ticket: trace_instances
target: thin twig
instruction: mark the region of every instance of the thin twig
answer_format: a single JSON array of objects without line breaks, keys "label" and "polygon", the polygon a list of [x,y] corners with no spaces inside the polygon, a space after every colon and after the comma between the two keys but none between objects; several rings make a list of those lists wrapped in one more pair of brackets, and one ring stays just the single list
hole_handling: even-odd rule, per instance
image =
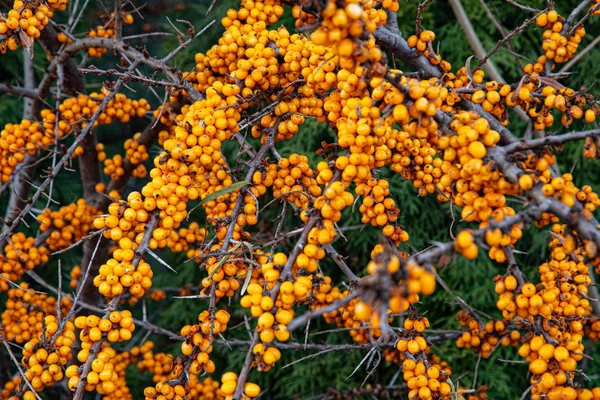
[{"label": "thin twig", "polygon": [[501,46],[508,42],[511,38],[519,34],[523,31],[529,26],[535,22],[538,16],[547,11],[547,9],[537,12],[533,17],[532,17],[524,21],[520,26],[516,28],[507,35],[496,44],[483,58],[481,58],[476,68],[479,68],[485,64],[491,56],[497,52]]},{"label": "thin twig", "polygon": [[27,378],[22,368],[21,369],[21,364],[15,356],[10,347],[8,342],[0,331],[0,340],[4,345],[11,359],[17,367],[18,370],[21,376],[21,378],[33,393],[38,400],[42,400]]}]

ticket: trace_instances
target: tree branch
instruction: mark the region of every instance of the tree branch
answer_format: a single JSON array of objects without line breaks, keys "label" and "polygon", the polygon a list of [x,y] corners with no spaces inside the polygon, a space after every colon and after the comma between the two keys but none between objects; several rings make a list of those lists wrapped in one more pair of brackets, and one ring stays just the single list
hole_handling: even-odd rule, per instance
[{"label": "tree branch", "polygon": [[413,49],[409,47],[406,41],[398,30],[394,31],[385,26],[379,26],[373,34],[376,40],[381,47],[389,51],[397,58],[403,61],[423,78],[437,77],[441,77],[441,72],[427,60],[424,56],[419,54]]},{"label": "tree branch", "polygon": [[[449,0],[450,5],[475,55],[481,60],[486,57],[486,52],[478,36],[475,31],[467,14],[460,0]],[[492,60],[488,59],[481,65],[492,79],[500,83],[505,83],[504,79],[496,67]]]},{"label": "tree branch", "polygon": [[592,138],[600,136],[600,129],[593,129],[588,131],[572,132],[563,134],[551,135],[536,139],[521,139],[503,147],[503,151],[508,154],[518,151],[522,151],[542,148],[546,146],[562,144],[571,141],[583,140],[587,137],[592,137]]},{"label": "tree branch", "polygon": [[14,86],[8,84],[0,83],[0,93],[8,93],[13,94],[24,97],[35,98],[37,95],[37,91],[33,89],[29,89],[24,87]]}]

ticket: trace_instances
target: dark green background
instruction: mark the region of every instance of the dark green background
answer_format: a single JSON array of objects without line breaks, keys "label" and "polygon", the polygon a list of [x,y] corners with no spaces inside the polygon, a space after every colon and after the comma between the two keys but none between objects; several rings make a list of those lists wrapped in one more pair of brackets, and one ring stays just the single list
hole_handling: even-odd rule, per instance
[{"label": "dark green background", "polygon": [[[364,352],[334,352],[284,368],[287,363],[311,353],[288,351],[269,373],[252,372],[249,380],[259,383],[264,393],[263,398],[276,399],[305,398],[323,393],[329,389],[342,390],[378,382],[387,386],[399,367],[382,362],[369,378],[366,362],[353,376],[349,376],[364,356]],[[143,21],[136,15],[136,25],[125,27],[125,35],[155,30],[174,31],[166,20],[188,19],[198,30],[214,19],[218,20],[206,33],[178,55],[175,65],[183,71],[194,69],[194,54],[214,44],[223,30],[219,22],[228,8],[238,6],[234,0],[217,1],[210,15],[205,15],[210,1],[180,2],[150,0],[142,11]],[[412,252],[425,248],[433,241],[448,241],[451,220],[449,205],[440,203],[433,197],[419,198],[411,183],[383,169],[379,175],[389,178],[394,197],[401,210],[401,223],[405,226],[412,239],[400,249]],[[491,262],[485,253],[470,263],[458,256],[439,273],[452,289],[474,307],[497,317],[501,316],[495,308],[496,296],[493,291],[493,276],[504,273],[504,266]],[[518,398],[528,385],[527,367],[523,364],[505,364],[498,359],[519,359],[514,348],[499,348],[491,358],[480,362],[476,385],[487,384],[491,399]],[[446,1],[434,1],[424,12],[423,28],[435,30],[442,55],[457,69],[473,54]],[[157,303],[148,302],[150,321],[175,331],[185,324],[194,323],[199,312],[208,306],[203,300],[168,300]],[[378,239],[375,229],[368,227],[361,231],[356,230],[346,233],[347,241],[338,238],[334,245],[358,275],[364,275],[369,252]],[[517,261],[528,278],[537,283],[537,266],[548,254],[546,229],[529,228],[517,246]],[[313,154],[323,140],[334,141],[332,130],[309,119],[292,140],[278,144],[277,149],[285,156],[297,152],[308,154],[314,167],[319,159]],[[161,256],[178,270],[176,276],[150,259],[155,268],[154,288],[198,284],[205,273],[192,263],[184,264],[185,254],[173,255],[163,252]],[[568,144],[558,158],[563,172],[573,169],[577,185],[590,184],[600,190],[599,163],[582,158],[582,143]],[[456,329],[460,327],[454,316],[458,308],[447,293],[439,289],[434,295],[423,299],[417,309],[426,313],[434,329]],[[451,341],[432,348],[454,368],[453,378],[461,377],[460,385],[472,386],[477,356],[471,350],[461,351]],[[485,49],[491,49],[502,36],[488,20],[478,0],[462,0]],[[564,83],[574,88],[593,85],[598,77],[597,67],[600,62],[600,50],[593,50],[576,64],[572,76]],[[106,144],[108,156],[122,151],[122,138],[143,129],[145,123],[139,121],[127,126],[118,123],[98,129],[99,140]],[[221,346],[212,354],[218,369],[214,377],[219,380],[219,373],[229,370],[239,372],[246,350]],[[517,52],[533,61],[540,53],[541,29],[531,26],[526,32],[513,39],[512,43]],[[81,193],[81,186],[73,173],[63,172],[56,180],[54,198],[64,204],[77,200]],[[488,0],[488,4],[509,31],[531,15],[499,0]],[[3,83],[21,84],[21,51],[2,55],[0,74]],[[521,70],[512,55],[502,49],[492,58],[508,83],[521,79]],[[22,100],[3,93],[0,97],[0,125],[19,121],[14,117],[22,114]],[[310,341],[316,343],[348,343],[350,338],[346,331],[313,336],[317,331],[333,328],[319,319],[311,323]],[[407,36],[414,32],[417,1],[400,1],[399,26]],[[226,338],[249,339],[242,321],[245,310],[241,310],[234,299],[230,308],[232,319]],[[137,43],[147,47],[150,53],[157,56],[164,55],[178,43],[175,38],[153,38]],[[148,374],[139,374],[132,366],[127,376],[135,398],[141,398],[143,387],[152,383]],[[273,233],[280,210],[278,202],[261,214],[259,227],[263,232]],[[160,104],[144,85],[133,85],[122,92],[132,97],[145,97],[155,106]],[[81,254],[79,249],[61,257],[64,274],[79,262]],[[76,32],[83,34],[98,21],[94,18],[98,9],[90,8]],[[39,83],[47,62],[41,48],[35,46],[36,77]],[[50,281],[56,281],[57,257],[37,271]],[[152,337],[159,349],[171,350],[177,355],[179,345],[163,337]],[[581,46],[587,45],[600,31],[597,17],[587,24],[588,34]],[[322,270],[341,283],[344,279],[328,259],[322,263]],[[101,59],[87,61],[101,68],[114,67],[115,57],[109,53]],[[565,16],[579,1],[565,0],[557,2],[558,11]],[[342,225],[360,224],[360,215],[345,211]],[[301,221],[289,211],[286,226],[291,229],[301,226]],[[591,361],[586,374],[597,377],[600,372],[599,363]],[[90,91],[98,89],[103,79],[88,75]],[[280,23],[292,28],[293,21],[288,7]],[[199,207],[189,219],[205,224],[203,213]],[[524,4],[542,8],[547,2],[522,0]],[[456,222],[452,228],[453,232],[475,225]],[[510,126],[519,136],[524,128],[519,121]],[[136,180],[129,189],[140,189],[144,180]],[[228,144],[227,153],[234,157],[237,147]],[[297,341],[304,341],[303,333],[300,329],[293,338]],[[65,22],[65,12],[54,17],[59,22]],[[139,304],[133,309],[137,316],[142,316]],[[597,345],[590,355],[600,358]],[[158,154],[159,146],[153,146],[151,155]],[[4,210],[7,199],[5,195],[0,201]],[[142,334],[138,330],[133,338],[139,341]],[[596,95],[600,92],[595,85],[590,92]],[[49,389],[44,392],[49,399],[53,392]],[[583,124],[575,124],[574,129],[583,128]],[[282,246],[278,250],[285,251],[290,247]],[[153,71],[142,68],[149,76]],[[457,218],[461,211],[455,208]],[[516,209],[519,203],[511,202]],[[184,32],[185,26],[177,24]],[[225,306],[225,299],[218,306]]]}]

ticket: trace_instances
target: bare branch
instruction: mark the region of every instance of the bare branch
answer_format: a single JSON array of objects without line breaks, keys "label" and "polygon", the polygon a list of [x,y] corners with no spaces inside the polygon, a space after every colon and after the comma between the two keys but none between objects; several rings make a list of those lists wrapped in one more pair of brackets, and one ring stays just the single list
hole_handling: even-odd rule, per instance
[{"label": "bare branch", "polygon": [[349,280],[351,285],[355,284],[360,280],[349,267],[345,262],[342,256],[335,250],[331,244],[328,244],[323,246],[323,247],[344,274]]},{"label": "bare branch", "polygon": [[530,25],[534,23],[539,15],[547,11],[546,9],[537,13],[532,17],[526,20],[518,27],[512,31],[497,43],[482,59],[481,57],[477,67],[478,69],[487,62],[490,57],[498,51],[500,47],[506,43],[513,37],[525,30]]},{"label": "bare branch", "polygon": [[17,367],[18,370],[21,376],[21,378],[33,393],[38,400],[42,400],[40,396],[37,393],[37,392],[32,386],[30,382],[27,378],[21,366],[21,364],[15,356],[11,349],[9,344],[5,337],[4,337],[0,331],[0,340],[4,345],[11,359]]},{"label": "bare branch", "polygon": [[486,52],[477,34],[474,29],[468,16],[460,0],[449,0],[450,5],[459,23],[463,30],[472,50],[480,60],[486,59],[482,64],[480,61],[480,65],[485,70],[492,79],[500,83],[504,83],[505,81],[493,62],[488,57],[486,58]]},{"label": "bare branch", "polygon": [[33,89],[34,90],[22,87],[14,86],[8,84],[0,83],[0,93],[8,93],[13,94],[24,97],[35,98],[37,95],[37,91]]},{"label": "bare branch", "polygon": [[533,8],[528,6],[522,5],[513,0],[503,0],[506,2],[522,10],[532,12],[539,12],[540,10]]},{"label": "bare branch", "polygon": [[600,129],[593,129],[588,131],[573,132],[562,134],[551,135],[536,139],[522,139],[517,142],[504,146],[503,151],[508,154],[519,151],[542,148],[546,146],[562,144],[571,141],[583,140],[587,137],[600,137]]},{"label": "bare branch", "polygon": [[122,40],[123,19],[121,13],[122,15],[122,1],[120,0],[114,0],[114,15],[115,29],[115,33],[114,38],[115,42],[118,42]]},{"label": "bare branch", "polygon": [[288,329],[292,331],[306,324],[310,320],[331,312],[338,310],[340,308],[342,308],[355,298],[359,297],[360,293],[356,290],[355,292],[345,297],[334,302],[328,306],[306,312],[300,316],[293,319],[288,325]]},{"label": "bare branch", "polygon": [[594,0],[584,0],[576,7],[575,7],[567,18],[563,25],[563,29],[561,33],[564,37],[568,33],[578,17],[586,8],[594,8],[590,6],[594,3]]}]

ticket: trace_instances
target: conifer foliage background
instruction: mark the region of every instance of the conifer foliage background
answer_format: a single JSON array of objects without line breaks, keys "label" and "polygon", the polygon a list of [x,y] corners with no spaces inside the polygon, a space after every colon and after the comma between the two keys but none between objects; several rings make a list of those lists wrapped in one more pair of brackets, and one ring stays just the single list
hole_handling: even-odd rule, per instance
[{"label": "conifer foliage background", "polygon": [[[359,365],[365,354],[360,352],[328,352],[288,365],[298,358],[311,355],[316,351],[283,352],[283,359],[267,374],[254,374],[264,393],[263,397],[276,399],[309,398],[334,389],[340,391],[375,383],[401,382],[396,365],[387,364],[376,356]],[[519,360],[515,347],[500,347],[489,360],[479,363],[477,353],[458,350],[451,340],[434,348],[453,368],[463,386],[487,384],[491,399],[518,398],[528,383],[526,364],[508,363],[502,360]],[[195,41],[177,56],[177,69],[188,71],[194,68],[194,53],[205,51],[216,42],[223,30],[219,22],[228,8],[239,6],[237,0],[217,0],[211,11],[206,15],[210,1],[169,1],[147,0],[143,15],[144,31],[172,30],[167,20],[186,19],[197,28],[216,20],[201,39]],[[434,241],[446,238],[460,212],[438,202],[433,195],[420,199],[411,184],[395,174],[388,176],[397,203],[401,210],[401,221],[411,235],[410,241],[402,245],[401,250],[412,251],[425,248]],[[503,267],[493,262],[483,253],[474,262],[455,256],[439,273],[455,292],[475,308],[493,316],[499,316],[495,303],[493,276],[503,273]],[[464,64],[473,53],[447,2],[436,0],[423,12],[423,27],[435,30],[442,54],[456,67]],[[150,322],[176,330],[196,317],[207,305],[206,301],[183,299],[147,303]],[[367,264],[370,251],[379,240],[375,230],[368,226],[344,238],[337,238],[335,245],[340,254],[352,254],[346,261],[357,272]],[[538,266],[547,256],[548,232],[531,229],[518,244],[517,260],[526,277],[534,277]],[[600,169],[590,161],[583,158],[581,144],[568,144],[558,159],[563,171],[574,170],[579,183],[591,184],[596,191],[600,189]],[[284,157],[298,151],[313,155],[322,141],[334,138],[327,127],[309,119],[301,128],[301,133],[277,148]],[[459,325],[455,318],[456,304],[442,289],[422,300],[433,329],[458,329]],[[480,0],[463,0],[463,4],[485,48],[490,49],[502,36],[487,17]],[[574,66],[567,83],[575,89],[599,79],[600,50],[600,45]],[[201,280],[205,273],[190,262],[175,275],[157,266],[153,287],[178,287]],[[98,129],[99,140],[105,144],[109,157],[122,147],[121,138],[139,130],[143,126],[116,124]],[[524,34],[516,36],[511,42],[524,65],[539,54],[540,34],[536,27],[530,27]],[[16,85],[22,84],[22,51],[14,51],[2,56],[0,67],[0,82]],[[523,20],[522,11],[503,0],[484,0],[509,32]],[[67,204],[77,199],[81,189],[79,180],[59,175],[56,182],[55,201]],[[504,48],[492,57],[508,83],[518,80],[522,73],[513,55]],[[347,343],[347,332],[341,331],[315,334],[329,328],[324,321],[314,320],[307,334],[312,342]],[[225,347],[215,349],[217,371],[241,365],[245,356],[245,349]],[[398,17],[400,29],[407,36],[414,32],[418,1],[401,1]],[[22,114],[23,104],[12,96],[0,95],[0,127]],[[148,39],[145,44],[151,53],[175,47],[178,41],[170,36]],[[151,381],[149,375],[137,373],[132,366],[128,376],[132,392],[140,393]],[[103,12],[103,6],[99,3],[89,7],[79,29],[83,32],[93,26],[97,13]],[[267,209],[257,230],[271,233],[275,228],[276,208]],[[129,84],[128,96],[149,98],[153,108],[159,105],[142,84]],[[62,262],[65,277],[81,255],[81,249],[64,255]],[[153,334],[157,346],[177,353],[179,344]],[[227,339],[248,339],[246,328],[242,324],[228,331]],[[587,375],[593,381],[600,382],[600,362],[589,361]],[[36,80],[41,79],[44,53],[37,47],[34,60]],[[56,285],[56,260],[38,273]],[[600,33],[598,20],[589,25],[584,46]],[[347,226],[360,224],[360,216],[346,209],[344,216]],[[555,1],[558,10],[570,10],[580,2],[573,0]],[[99,88],[104,79],[90,74],[85,79],[90,88]],[[96,61],[99,68],[114,64],[115,58],[110,53]],[[172,266],[185,263],[185,254],[164,259]],[[203,213],[198,207],[189,219],[204,225]],[[279,22],[292,29],[293,19],[289,10]],[[545,8],[546,0],[526,1],[533,7]],[[590,355],[595,360],[600,360],[600,350],[597,345]],[[245,311],[239,308],[231,313],[237,321]],[[306,332],[299,330],[294,333],[298,341]],[[596,84],[590,92],[599,95],[600,90]],[[158,148],[152,148],[148,166]],[[66,17],[57,12],[56,22]],[[44,398],[52,398],[52,391],[47,391]],[[0,206],[3,214],[6,206],[3,202]],[[1,305],[6,294],[0,294]]]}]

